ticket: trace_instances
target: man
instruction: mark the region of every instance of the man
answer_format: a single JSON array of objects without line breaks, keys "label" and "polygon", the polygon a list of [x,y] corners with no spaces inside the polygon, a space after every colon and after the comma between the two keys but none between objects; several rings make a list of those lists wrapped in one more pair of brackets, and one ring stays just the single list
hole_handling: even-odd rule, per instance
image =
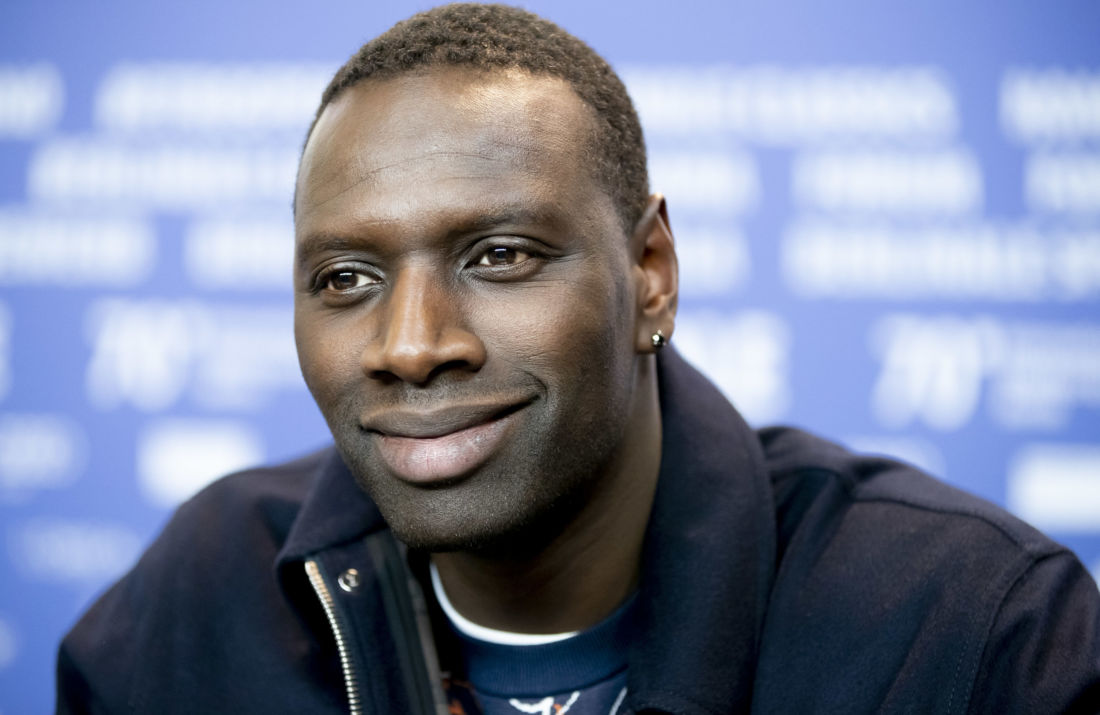
[{"label": "man", "polygon": [[287,465],[229,476],[186,503],[132,572],[103,597],[66,638],[58,660],[60,711],[493,713],[962,712],[1093,712],[1100,703],[1100,602],[1095,585],[1073,555],[1007,514],[893,462],[859,458],[793,429],[752,432],[717,392],[669,349],[677,298],[676,260],[663,198],[648,194],[642,133],[624,88],[609,67],[584,44],[540,18],[503,6],[457,5],[420,14],[370,42],[338,72],[325,94],[303,152],[296,193],[295,331],[303,375],[333,434],[336,447]]}]

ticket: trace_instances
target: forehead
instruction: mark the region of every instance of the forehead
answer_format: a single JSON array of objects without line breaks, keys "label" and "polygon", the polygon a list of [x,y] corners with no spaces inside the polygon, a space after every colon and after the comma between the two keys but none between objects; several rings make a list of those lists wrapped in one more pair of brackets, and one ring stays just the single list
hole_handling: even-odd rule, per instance
[{"label": "forehead", "polygon": [[366,80],[348,89],[323,111],[304,152],[299,172],[296,211],[300,221],[310,219],[310,213],[372,192],[400,190],[429,182],[446,191],[494,192],[493,184],[520,184],[549,198],[582,184],[591,191],[592,178],[588,149],[594,121],[593,114],[564,80],[513,71],[476,72],[453,67],[379,80]]}]

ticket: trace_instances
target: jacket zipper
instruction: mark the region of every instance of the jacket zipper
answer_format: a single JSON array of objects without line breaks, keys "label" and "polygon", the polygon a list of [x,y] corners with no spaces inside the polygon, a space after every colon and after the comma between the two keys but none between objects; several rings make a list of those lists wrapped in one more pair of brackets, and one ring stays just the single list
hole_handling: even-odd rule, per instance
[{"label": "jacket zipper", "polygon": [[360,698],[357,679],[347,642],[342,629],[343,620],[336,607],[335,601],[316,561],[311,559],[305,562],[305,569],[311,584],[321,604],[333,632],[338,651],[344,678],[346,691],[351,715],[362,715],[364,712]]}]

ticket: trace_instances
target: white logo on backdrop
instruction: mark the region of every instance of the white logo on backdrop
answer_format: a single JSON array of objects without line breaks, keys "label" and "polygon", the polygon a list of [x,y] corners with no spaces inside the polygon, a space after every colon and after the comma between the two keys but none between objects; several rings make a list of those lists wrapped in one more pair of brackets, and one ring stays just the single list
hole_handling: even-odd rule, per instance
[{"label": "white logo on backdrop", "polygon": [[1009,464],[1006,488],[1006,503],[1009,509],[1040,529],[1055,532],[1077,531],[1090,532],[1100,531],[1100,446],[1050,443],[1037,443],[1024,446],[1013,454]]},{"label": "white logo on backdrop", "polygon": [[707,311],[683,313],[678,317],[673,340],[678,350],[709,377],[735,405],[748,421],[755,423],[773,422],[781,417],[789,407],[791,401],[789,368],[791,348],[790,329],[786,322],[773,313],[752,310],[728,315]]},{"label": "white logo on backdrop", "polygon": [[792,171],[792,196],[803,207],[816,210],[846,212],[891,212],[905,215],[973,213],[981,209],[983,200],[983,180],[979,164],[969,150],[953,148],[920,151],[878,150],[841,151],[837,150],[801,152],[795,156]]},{"label": "white logo on backdrop", "polygon": [[948,223],[938,222],[915,227],[901,226],[884,221],[803,219],[790,224],[783,237],[781,247],[782,274],[790,290],[802,296],[844,299],[977,299],[1009,302],[1051,300],[1070,302],[1094,299],[1100,295],[1100,231],[1093,229],[1039,229],[1033,226],[978,222]]},{"label": "white logo on backdrop", "polygon": [[1006,134],[1024,143],[1041,144],[1100,138],[1100,72],[1073,70],[1059,68],[1037,69],[1015,68],[1007,70],[1002,78],[999,97],[1000,121]]},{"label": "white logo on backdrop", "polygon": [[60,72],[51,64],[37,63],[29,65],[0,65],[0,136],[23,139],[39,135],[53,128],[61,116],[64,105],[64,86]]},{"label": "white logo on backdrop", "polygon": [[6,303],[0,302],[0,401],[6,397],[12,384],[12,361],[13,347],[11,338],[12,332],[12,319],[11,312]]},{"label": "white logo on backdrop", "polygon": [[47,141],[37,146],[27,168],[27,193],[36,201],[84,207],[126,207],[143,206],[168,211],[192,210],[209,206],[223,206],[230,202],[287,202],[292,194],[297,163],[297,151],[291,142],[266,144],[253,147],[197,141],[188,146],[142,141],[121,141],[117,139],[64,137]]},{"label": "white logo on backdrop", "polygon": [[728,151],[716,153],[712,150],[707,152],[691,152],[654,151],[649,162],[651,186],[668,197],[671,210],[686,209],[692,211],[742,214],[755,208],[761,192],[758,168],[752,156],[745,151]]},{"label": "white logo on backdrop", "polygon": [[679,286],[681,299],[687,299],[727,294],[744,287],[750,278],[752,266],[749,243],[739,227],[719,221],[697,222],[681,222],[674,229],[679,269]]},{"label": "white logo on backdrop", "polygon": [[1024,180],[1025,196],[1030,210],[1039,213],[1048,212],[1095,215],[1100,213],[1100,154],[1081,152],[1043,152],[1034,153],[1026,160]]},{"label": "white logo on backdrop", "polygon": [[187,132],[240,130],[252,135],[261,131],[290,131],[300,142],[322,92],[337,66],[325,63],[271,62],[234,64],[220,63],[154,62],[150,63],[122,63],[111,68],[102,81],[95,98],[94,117],[96,125],[113,132],[174,131]]},{"label": "white logo on backdrop", "polygon": [[796,144],[863,135],[885,138],[909,137],[940,138],[954,134],[958,125],[956,101],[943,72],[931,67],[890,67],[858,66],[804,69],[769,66],[730,67],[666,66],[625,67],[624,80],[634,100],[647,134],[692,134],[709,131],[728,131],[765,144]]},{"label": "white logo on backdrop", "polygon": [[229,290],[245,293],[255,293],[261,291],[278,291],[290,293],[294,230],[291,221],[266,218],[227,217],[212,217],[194,221],[186,229],[184,239],[184,264],[188,275],[194,284],[203,288]]},{"label": "white logo on backdrop", "polygon": [[254,409],[264,404],[277,392],[304,390],[291,331],[292,322],[290,308],[223,306],[187,301],[132,300],[110,299],[95,303],[89,310],[87,324],[92,353],[85,377],[89,403],[103,411],[127,404],[146,411],[166,410],[188,395],[199,406],[220,409]]},{"label": "white logo on backdrop", "polygon": [[139,485],[147,501],[158,508],[171,508],[188,498],[215,479],[235,471],[260,464],[264,456],[263,442],[257,431],[246,423],[226,420],[164,419],[147,424],[138,438],[136,462]]},{"label": "white logo on backdrop", "polygon": [[108,299],[93,305],[88,314],[88,329],[92,350],[86,381],[89,402],[99,409],[111,409],[126,403],[143,410],[152,411],[166,409],[178,400],[188,382],[193,361],[202,344],[209,340],[210,325],[203,310],[194,302],[172,303],[153,300],[142,301]]},{"label": "white logo on backdrop", "polygon": [[28,212],[0,209],[0,284],[57,286],[63,288],[92,286],[131,287],[148,277],[156,258],[157,244],[152,224],[145,220],[121,217],[66,216],[44,211]]},{"label": "white logo on backdrop", "polygon": [[0,500],[11,502],[22,500],[37,490],[65,488],[73,484],[85,467],[87,456],[87,439],[79,425],[67,417],[49,414],[9,414],[0,416]]},{"label": "white logo on backdrop", "polygon": [[100,584],[118,577],[134,562],[141,550],[141,540],[135,532],[123,526],[102,522],[42,517],[8,527],[8,545],[13,561],[21,572],[38,581],[71,584],[82,587],[91,584]]},{"label": "white logo on backdrop", "polygon": [[870,401],[873,412],[882,425],[897,429],[918,420],[936,429],[948,431],[964,427],[977,413],[983,392],[987,392],[989,416],[1006,429],[1058,429],[1067,423],[1075,409],[1100,409],[1100,326],[1087,324],[1051,324],[1002,321],[987,317],[964,318],[899,314],[887,316],[871,328],[870,349],[882,362]]},{"label": "white logo on backdrop", "polygon": [[978,404],[983,380],[989,367],[985,344],[993,340],[994,328],[987,324],[975,325],[963,320],[950,318],[932,319],[899,317],[881,321],[872,331],[872,346],[883,362],[872,396],[872,410],[882,424],[889,427],[902,427],[919,418],[932,427],[943,430],[957,429],[969,421]]},{"label": "white logo on backdrop", "polygon": [[1096,150],[1095,142],[1100,136],[1100,72],[1054,68],[1011,68],[1003,74],[1000,90],[1000,120],[1005,133],[1031,149],[1024,166],[1024,194],[1029,210],[1040,213],[1047,212],[1077,216],[1100,214],[1100,154]]}]

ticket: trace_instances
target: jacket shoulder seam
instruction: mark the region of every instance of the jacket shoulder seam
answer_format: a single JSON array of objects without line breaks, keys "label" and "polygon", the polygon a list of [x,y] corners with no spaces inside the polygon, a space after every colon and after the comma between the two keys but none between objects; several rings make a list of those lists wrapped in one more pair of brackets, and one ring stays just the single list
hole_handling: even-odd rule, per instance
[{"label": "jacket shoulder seam", "polygon": [[850,475],[828,467],[814,466],[802,466],[783,470],[772,475],[773,483],[797,477],[818,474],[831,478],[842,486],[853,503],[871,504],[876,503],[893,504],[931,513],[964,517],[979,521],[991,527],[1032,558],[1040,558],[1069,551],[1064,547],[1043,536],[1046,548],[1041,548],[1036,554],[1034,545],[1028,543],[1024,537],[998,519],[972,509],[946,504],[931,504],[900,496],[870,496],[859,494],[859,482]]},{"label": "jacket shoulder seam", "polygon": [[[970,706],[981,669],[982,660],[989,647],[993,630],[1006,604],[1013,593],[1028,575],[1041,563],[1049,559],[1063,557],[1071,553],[1067,549],[1064,548],[1040,555],[1031,555],[1023,562],[1015,576],[1007,580],[1007,585],[1001,593],[995,607],[991,609],[984,631],[984,635],[980,640],[980,649],[977,654],[977,660],[973,665],[973,672],[969,680],[969,687],[964,705],[964,712],[969,712]],[[954,699],[954,693],[958,683],[956,677],[956,683],[952,688],[948,703],[950,707]]]}]

